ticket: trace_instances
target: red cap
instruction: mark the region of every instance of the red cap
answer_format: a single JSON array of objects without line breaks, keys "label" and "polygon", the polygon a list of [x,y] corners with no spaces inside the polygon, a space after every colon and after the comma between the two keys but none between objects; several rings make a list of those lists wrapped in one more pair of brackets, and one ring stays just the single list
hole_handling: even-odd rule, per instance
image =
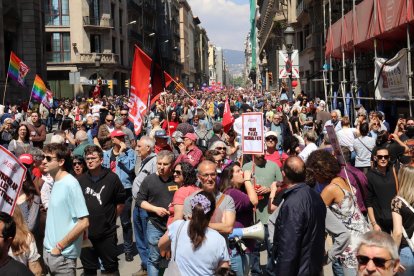
[{"label": "red cap", "polygon": [[197,139],[197,135],[194,133],[188,133],[183,137],[186,138],[193,140],[191,141],[196,141]]},{"label": "red cap", "polygon": [[125,135],[125,133],[120,130],[115,130],[109,135],[113,138],[114,137],[124,137]]},{"label": "red cap", "polygon": [[19,159],[21,163],[28,165],[32,165],[34,161],[33,156],[30,154],[23,154],[19,156]]}]

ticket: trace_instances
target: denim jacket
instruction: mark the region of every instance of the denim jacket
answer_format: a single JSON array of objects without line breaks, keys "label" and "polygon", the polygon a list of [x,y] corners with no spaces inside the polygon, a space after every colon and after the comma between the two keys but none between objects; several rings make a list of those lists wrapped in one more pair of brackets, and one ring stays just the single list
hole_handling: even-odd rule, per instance
[{"label": "denim jacket", "polygon": [[[130,189],[134,180],[135,176],[136,154],[133,149],[127,149],[126,151],[120,154],[116,158],[116,168],[115,172],[120,179],[125,189]],[[103,157],[103,162],[102,166],[110,169],[110,159],[112,152],[112,148],[104,152]]]}]

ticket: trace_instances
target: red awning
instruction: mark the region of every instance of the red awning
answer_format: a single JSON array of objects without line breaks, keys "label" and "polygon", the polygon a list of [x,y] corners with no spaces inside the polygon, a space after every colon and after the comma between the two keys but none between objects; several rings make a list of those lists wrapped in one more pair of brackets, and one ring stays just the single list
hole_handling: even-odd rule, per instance
[{"label": "red awning", "polygon": [[[376,38],[381,40],[381,46],[384,50],[395,46],[395,41],[402,41],[406,40],[406,23],[414,24],[414,7],[413,0],[409,0],[407,11],[406,0],[364,0],[364,1],[357,5],[355,9],[355,13],[351,10],[342,18],[337,21],[328,29],[326,45],[325,56],[331,56],[334,58],[341,58],[343,46],[346,56],[352,54],[353,46],[357,49],[374,50],[373,39]],[[374,16],[374,1],[377,5],[376,10],[377,17]]]}]

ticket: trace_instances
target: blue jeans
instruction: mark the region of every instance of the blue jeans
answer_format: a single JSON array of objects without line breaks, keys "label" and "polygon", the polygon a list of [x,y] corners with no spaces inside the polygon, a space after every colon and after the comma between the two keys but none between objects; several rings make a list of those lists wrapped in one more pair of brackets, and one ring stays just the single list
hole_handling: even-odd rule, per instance
[{"label": "blue jeans", "polygon": [[123,231],[124,249],[124,253],[128,254],[132,253],[133,243],[133,237],[132,239],[133,233],[131,219],[132,192],[131,188],[127,188],[126,190],[125,188],[126,195],[126,199],[124,204],[124,208],[120,216],[121,224]]},{"label": "blue jeans", "polygon": [[147,234],[147,225],[148,215],[146,211],[136,205],[133,211],[133,221],[135,236],[136,247],[141,259],[141,267],[147,271],[148,254],[149,254]]},{"label": "blue jeans", "polygon": [[249,256],[250,262],[251,274],[252,276],[265,274],[261,271],[260,264],[260,252],[263,246],[264,246],[267,251],[267,256],[268,256],[267,260],[266,271],[269,275],[273,275],[273,265],[272,250],[271,245],[268,241],[269,235],[268,227],[267,224],[264,224],[265,234],[265,238],[263,242],[256,242],[256,245],[253,251],[254,252],[251,252]]},{"label": "blue jeans", "polygon": [[335,259],[332,263],[332,268],[334,276],[344,276],[344,273],[343,268],[341,262],[337,259]]},{"label": "blue jeans", "polygon": [[414,256],[412,250],[410,249],[411,248],[407,246],[400,249],[400,259],[401,265],[403,265],[406,269],[405,273],[401,273],[398,275],[414,275]]},{"label": "blue jeans", "polygon": [[158,246],[159,239],[163,236],[164,232],[156,228],[151,222],[152,221],[148,221],[147,228],[147,234],[149,250],[149,256],[147,266],[147,270],[148,276],[158,276],[159,274],[161,259],[162,259],[160,253]]},{"label": "blue jeans", "polygon": [[243,255],[238,252],[236,248],[232,248],[230,254],[230,261],[231,269],[235,272],[237,276],[241,276],[248,275],[249,273],[249,257],[247,254],[243,254]]}]

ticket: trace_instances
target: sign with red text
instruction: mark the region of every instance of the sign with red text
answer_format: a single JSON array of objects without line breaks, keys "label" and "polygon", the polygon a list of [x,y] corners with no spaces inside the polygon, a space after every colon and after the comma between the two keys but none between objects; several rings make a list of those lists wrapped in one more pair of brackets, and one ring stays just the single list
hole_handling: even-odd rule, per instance
[{"label": "sign with red text", "polygon": [[13,214],[16,203],[17,198],[19,194],[26,174],[27,168],[19,162],[18,158],[5,148],[0,145],[0,211],[7,213],[11,215]]},{"label": "sign with red text", "polygon": [[263,113],[256,112],[254,113],[242,113],[242,150],[243,154],[264,154],[264,132]]}]

